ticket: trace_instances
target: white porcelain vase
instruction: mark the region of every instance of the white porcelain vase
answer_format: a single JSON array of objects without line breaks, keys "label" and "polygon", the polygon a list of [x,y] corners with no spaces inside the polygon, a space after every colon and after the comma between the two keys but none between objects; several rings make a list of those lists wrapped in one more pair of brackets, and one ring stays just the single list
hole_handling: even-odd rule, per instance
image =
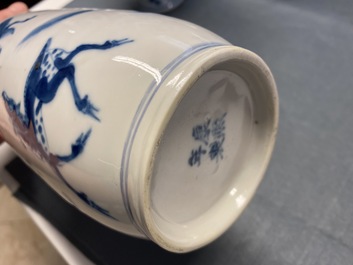
[{"label": "white porcelain vase", "polygon": [[77,208],[101,223],[123,233],[152,240],[165,249],[175,252],[188,252],[212,242],[232,225],[253,196],[265,172],[274,145],[278,119],[278,102],[275,83],[270,71],[261,58],[249,51],[235,46],[205,29],[187,22],[159,15],[124,11],[79,9],[27,13],[7,20],[0,25],[0,133],[30,167],[36,171],[55,191]]}]

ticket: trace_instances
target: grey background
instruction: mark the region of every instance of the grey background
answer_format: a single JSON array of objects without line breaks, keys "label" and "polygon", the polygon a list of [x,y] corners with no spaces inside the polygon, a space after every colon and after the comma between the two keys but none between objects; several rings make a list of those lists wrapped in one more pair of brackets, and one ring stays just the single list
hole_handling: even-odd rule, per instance
[{"label": "grey background", "polygon": [[[200,25],[220,35],[234,44],[251,50],[263,57],[272,70],[277,82],[280,100],[280,123],[278,139],[272,160],[263,182],[253,200],[240,218],[220,239],[203,249],[193,253],[177,257],[155,248],[150,259],[145,258],[145,264],[262,264],[276,265],[278,264],[315,265],[353,264],[353,120],[352,116],[353,110],[353,1],[345,0],[334,1],[276,0],[186,0],[182,6],[168,14]],[[119,1],[76,0],[68,7],[89,7],[132,8],[131,2],[123,0]],[[122,238],[120,251],[136,252],[133,246],[139,247],[139,253],[144,253],[145,243]],[[117,244],[110,254],[106,252],[101,259],[119,262],[119,248]],[[134,256],[130,261],[137,262],[139,258]],[[130,242],[130,248],[125,246],[123,242]]]}]

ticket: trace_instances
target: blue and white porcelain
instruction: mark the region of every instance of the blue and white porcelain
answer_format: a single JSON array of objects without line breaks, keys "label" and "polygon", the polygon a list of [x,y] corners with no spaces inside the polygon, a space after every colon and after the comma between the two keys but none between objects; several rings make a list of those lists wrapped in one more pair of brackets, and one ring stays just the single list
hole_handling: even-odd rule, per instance
[{"label": "blue and white porcelain", "polygon": [[270,159],[276,136],[278,117],[278,99],[274,80],[266,64],[254,53],[232,45],[212,32],[187,22],[159,15],[124,11],[79,9],[30,13],[9,19],[0,24],[0,133],[26,162],[60,195],[79,209],[100,223],[127,234],[150,239],[169,251],[188,252],[210,243],[230,227],[249,202],[261,180]]}]

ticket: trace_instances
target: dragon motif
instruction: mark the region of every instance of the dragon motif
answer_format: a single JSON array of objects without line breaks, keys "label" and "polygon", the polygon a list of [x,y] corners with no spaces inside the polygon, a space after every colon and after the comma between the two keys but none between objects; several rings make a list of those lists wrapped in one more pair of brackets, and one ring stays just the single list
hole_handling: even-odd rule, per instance
[{"label": "dragon motif", "polygon": [[[58,91],[64,81],[68,81],[77,110],[83,114],[86,115],[99,122],[100,120],[98,116],[99,109],[92,103],[88,95],[81,95],[77,86],[75,76],[75,71],[76,67],[73,60],[77,55],[85,51],[92,50],[106,50],[129,43],[134,41],[127,38],[116,40],[109,40],[99,44],[82,44],[70,51],[59,48],[52,48],[52,38],[49,38],[44,45],[32,66],[27,77],[24,89],[23,103],[17,102],[9,96],[7,92],[3,91],[2,96],[16,133],[22,140],[26,146],[30,148],[44,160],[49,163],[59,178],[83,201],[91,207],[105,215],[112,217],[109,212],[101,207],[93,201],[83,192],[78,191],[67,182],[60,172],[59,168],[62,163],[68,163],[78,157],[83,151],[93,129],[81,133],[71,145],[71,152],[67,154],[54,154],[50,152],[44,124],[45,122],[42,115],[42,109],[44,105],[49,104],[54,101]],[[14,33],[13,25],[17,23],[22,23],[34,17],[21,21],[17,21],[12,23],[8,20],[0,24],[0,38]],[[21,110],[22,103],[24,111]]]},{"label": "dragon motif", "polygon": [[[126,39],[107,41],[102,44],[82,44],[70,52],[57,48],[50,48],[52,40],[50,37],[42,49],[29,72],[24,91],[24,113],[20,111],[21,103],[17,103],[4,91],[1,95],[11,110],[16,112],[17,116],[27,128],[33,127],[34,133],[38,141],[45,151],[48,151],[47,141],[44,128],[43,119],[41,112],[43,105],[51,103],[54,99],[61,84],[66,80],[69,82],[72,93],[77,110],[84,114],[89,116],[95,120],[100,121],[97,115],[98,109],[91,102],[88,95],[82,96],[80,94],[75,79],[75,66],[72,61],[76,55],[84,51],[91,50],[105,50],[131,42],[132,40]],[[76,158],[83,150],[85,144],[92,130],[86,132],[82,133],[72,145],[72,150],[70,154],[64,155],[56,155],[61,162],[69,162]]]}]

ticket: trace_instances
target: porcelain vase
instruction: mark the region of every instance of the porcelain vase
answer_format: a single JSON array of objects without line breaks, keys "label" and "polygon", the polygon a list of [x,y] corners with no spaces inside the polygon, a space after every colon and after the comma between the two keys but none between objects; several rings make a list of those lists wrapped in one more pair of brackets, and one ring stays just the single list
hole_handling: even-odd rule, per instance
[{"label": "porcelain vase", "polygon": [[212,242],[230,227],[252,198],[264,174],[274,146],[278,119],[278,101],[275,83],[270,70],[260,57],[245,49],[234,46],[219,36],[194,24],[161,15],[124,11],[80,9],[30,13],[9,19],[0,24],[0,133],[30,167],[34,170],[63,198],[97,221],[120,232],[152,240],[165,249],[175,252],[189,252]]}]

